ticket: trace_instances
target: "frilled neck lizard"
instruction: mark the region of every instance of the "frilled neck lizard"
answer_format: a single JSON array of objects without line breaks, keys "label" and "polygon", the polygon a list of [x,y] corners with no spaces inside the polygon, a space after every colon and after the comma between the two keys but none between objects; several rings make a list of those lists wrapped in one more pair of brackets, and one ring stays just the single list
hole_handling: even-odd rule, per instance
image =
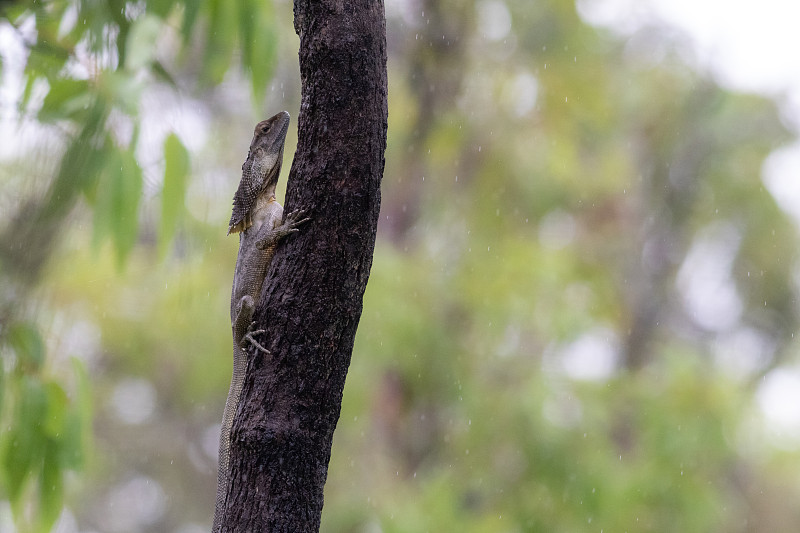
[{"label": "frilled neck lizard", "polygon": [[289,213],[283,221],[283,208],[276,200],[275,192],[282,164],[284,145],[290,118],[285,110],[256,125],[247,158],[242,168],[242,177],[234,198],[228,233],[240,233],[240,242],[233,282],[230,308],[233,340],[233,375],[225,407],[220,437],[218,482],[213,527],[214,533],[220,530],[229,491],[231,428],[241,395],[247,360],[247,344],[251,343],[257,349],[268,354],[267,350],[254,339],[254,335],[263,334],[265,330],[253,330],[252,316],[270,263],[280,240],[290,234],[299,231],[298,226],[308,221],[302,209]]}]

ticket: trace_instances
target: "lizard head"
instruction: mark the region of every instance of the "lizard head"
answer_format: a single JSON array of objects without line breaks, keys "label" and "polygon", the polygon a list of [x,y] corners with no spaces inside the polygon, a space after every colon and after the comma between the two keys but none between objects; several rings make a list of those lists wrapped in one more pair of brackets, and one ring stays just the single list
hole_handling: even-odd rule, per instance
[{"label": "lizard head", "polygon": [[243,231],[252,225],[252,211],[259,197],[266,194],[274,196],[282,164],[284,144],[290,120],[290,116],[285,110],[257,124],[254,133],[247,158],[242,168],[242,177],[233,201],[233,211],[229,226],[228,234]]}]

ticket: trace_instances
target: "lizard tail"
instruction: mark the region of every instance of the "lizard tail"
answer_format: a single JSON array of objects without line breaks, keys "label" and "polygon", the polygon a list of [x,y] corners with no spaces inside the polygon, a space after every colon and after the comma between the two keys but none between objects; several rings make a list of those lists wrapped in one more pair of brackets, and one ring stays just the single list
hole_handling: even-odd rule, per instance
[{"label": "lizard tail", "polygon": [[241,395],[245,372],[246,356],[245,352],[235,341],[233,347],[234,358],[232,379],[224,410],[220,435],[218,477],[215,508],[212,531],[214,533],[220,532],[222,516],[227,498],[230,475],[230,458],[231,432],[233,421]]}]

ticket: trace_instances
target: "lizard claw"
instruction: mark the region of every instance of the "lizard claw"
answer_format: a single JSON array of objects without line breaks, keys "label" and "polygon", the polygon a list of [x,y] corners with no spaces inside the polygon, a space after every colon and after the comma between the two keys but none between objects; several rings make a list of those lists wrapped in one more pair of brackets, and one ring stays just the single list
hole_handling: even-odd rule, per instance
[{"label": "lizard claw", "polygon": [[311,220],[311,217],[304,217],[307,211],[304,209],[298,209],[286,215],[284,222],[284,224],[289,225],[293,229]]},{"label": "lizard claw", "polygon": [[312,219],[308,217],[292,223],[292,228],[295,229],[296,229],[297,226],[304,224],[310,221]]},{"label": "lizard claw", "polygon": [[[245,349],[247,341],[259,350],[268,355],[271,353],[259,343],[253,336],[253,335],[265,333],[266,331],[263,329],[254,330],[250,329],[242,338],[240,345]],[[251,326],[252,329],[252,323]]]}]

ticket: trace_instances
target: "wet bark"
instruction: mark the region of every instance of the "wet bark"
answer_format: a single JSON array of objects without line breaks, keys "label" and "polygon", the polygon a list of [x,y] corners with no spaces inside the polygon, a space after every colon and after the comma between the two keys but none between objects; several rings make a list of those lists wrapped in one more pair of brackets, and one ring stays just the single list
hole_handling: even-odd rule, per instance
[{"label": "wet bark", "polygon": [[231,456],[232,478],[228,504],[223,517],[223,531],[305,532],[318,531],[334,430],[340,413],[341,399],[372,260],[380,203],[380,184],[383,173],[387,123],[387,95],[384,2],[372,0],[294,0],[295,28],[301,40],[299,57],[302,83],[298,146],[288,180],[285,213],[300,208],[307,209],[312,220],[280,246],[269,269],[255,317],[256,325],[268,332],[260,338],[272,355],[251,352],[241,402],[233,424]]}]

